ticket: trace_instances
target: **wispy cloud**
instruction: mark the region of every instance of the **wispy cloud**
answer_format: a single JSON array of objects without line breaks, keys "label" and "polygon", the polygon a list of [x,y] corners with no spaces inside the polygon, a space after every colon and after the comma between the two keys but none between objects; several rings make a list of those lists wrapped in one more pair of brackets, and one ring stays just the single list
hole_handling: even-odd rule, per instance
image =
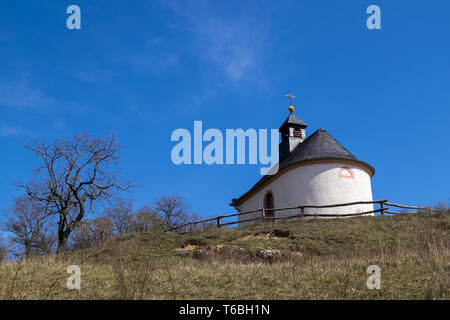
[{"label": "wispy cloud", "polygon": [[31,132],[20,127],[4,125],[5,126],[0,126],[0,136],[7,137],[19,136],[23,135],[30,136],[33,134]]},{"label": "wispy cloud", "polygon": [[54,103],[54,101],[44,93],[40,88],[32,87],[29,83],[27,77],[23,77],[18,80],[6,80],[0,79],[0,106],[9,107],[36,107],[45,108]]},{"label": "wispy cloud", "polygon": [[9,28],[0,30],[0,42],[7,42],[9,40],[14,38],[16,34],[15,33],[12,29],[7,29]]},{"label": "wispy cloud", "polygon": [[195,33],[199,38],[198,42],[202,44],[203,50],[206,54],[206,58],[217,64],[225,73],[229,78],[237,80],[249,75],[253,72],[256,72],[262,56],[258,56],[257,52],[260,45],[249,29],[249,22],[244,20],[238,21],[233,23],[216,19],[210,19],[207,21],[203,21],[195,27]]},{"label": "wispy cloud", "polygon": [[213,62],[230,80],[238,80],[246,78],[257,78],[261,76],[262,71],[262,67],[266,61],[269,50],[269,45],[267,39],[267,31],[263,24],[250,16],[228,16],[221,14],[220,10],[216,9],[205,3],[200,7],[197,2],[193,3],[187,2],[171,2],[170,7],[179,15],[187,19],[186,28],[194,38],[193,43],[200,58],[207,62]]},{"label": "wispy cloud", "polygon": [[52,130],[63,131],[67,129],[67,124],[60,125],[61,119],[67,119],[67,113],[74,117],[86,114],[86,108],[81,103],[77,103],[67,99],[61,100],[48,94],[42,89],[34,85],[37,81],[31,81],[32,77],[24,72],[21,77],[16,76],[6,79],[0,78],[0,136],[5,137],[15,137],[24,136],[33,137],[41,135]]},{"label": "wispy cloud", "polygon": [[125,52],[118,58],[119,62],[124,64],[130,68],[134,72],[141,74],[148,74],[161,75],[171,71],[179,65],[180,61],[180,54],[176,49],[176,44],[169,40],[159,37],[151,37],[146,39],[145,39],[138,51],[129,52]]},{"label": "wispy cloud", "polygon": [[155,74],[157,73],[161,73],[168,69],[177,65],[179,61],[179,56],[175,54],[169,54],[141,53],[139,54],[134,54],[129,56],[126,60],[130,66],[135,72],[140,73],[151,73]]}]

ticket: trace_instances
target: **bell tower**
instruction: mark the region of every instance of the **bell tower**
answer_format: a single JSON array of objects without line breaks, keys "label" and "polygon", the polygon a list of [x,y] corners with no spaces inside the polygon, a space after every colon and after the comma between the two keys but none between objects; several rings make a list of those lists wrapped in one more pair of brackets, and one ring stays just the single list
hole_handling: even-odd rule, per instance
[{"label": "bell tower", "polygon": [[283,161],[297,146],[305,140],[306,136],[305,130],[308,125],[293,114],[294,108],[292,105],[292,99],[296,97],[293,96],[289,89],[289,94],[284,95],[289,98],[290,105],[288,109],[290,113],[288,117],[284,122],[279,129],[279,131],[281,134],[281,142],[279,145],[279,162]]}]

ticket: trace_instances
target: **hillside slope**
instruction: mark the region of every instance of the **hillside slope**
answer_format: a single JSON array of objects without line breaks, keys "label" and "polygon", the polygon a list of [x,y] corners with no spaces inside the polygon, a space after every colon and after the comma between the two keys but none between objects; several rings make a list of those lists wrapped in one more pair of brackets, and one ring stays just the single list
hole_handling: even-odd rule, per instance
[{"label": "hillside slope", "polygon": [[[213,229],[190,235],[181,235],[162,233],[146,233],[127,235],[109,242],[102,247],[70,253],[63,257],[49,256],[0,266],[0,299],[7,299],[449,299],[449,275],[450,218],[448,214],[409,214],[404,216],[364,217],[343,219],[315,220],[275,224],[264,224],[238,229]],[[378,265],[381,270],[381,290],[369,290],[365,284],[369,275],[365,272],[370,265]],[[69,276],[66,270],[69,265],[78,265],[81,269],[81,290],[67,290],[66,283]]]}]

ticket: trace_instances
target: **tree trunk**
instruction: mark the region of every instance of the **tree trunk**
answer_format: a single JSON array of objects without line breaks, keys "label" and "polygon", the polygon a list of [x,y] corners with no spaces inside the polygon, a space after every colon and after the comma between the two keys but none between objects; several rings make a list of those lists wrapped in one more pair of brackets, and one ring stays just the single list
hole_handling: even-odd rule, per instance
[{"label": "tree trunk", "polygon": [[24,246],[25,247],[24,250],[24,255],[25,259],[28,259],[30,257],[31,253],[31,247],[28,241],[25,241]]},{"label": "tree trunk", "polygon": [[70,233],[69,229],[64,231],[59,231],[58,234],[58,241],[57,254],[62,254],[66,252],[67,248],[67,244]]}]

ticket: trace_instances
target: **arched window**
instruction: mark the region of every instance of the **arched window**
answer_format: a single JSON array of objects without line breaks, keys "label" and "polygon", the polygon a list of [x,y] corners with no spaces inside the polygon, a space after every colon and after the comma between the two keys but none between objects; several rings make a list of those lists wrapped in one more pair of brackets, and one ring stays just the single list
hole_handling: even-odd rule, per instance
[{"label": "arched window", "polygon": [[[264,199],[264,203],[263,205],[264,209],[273,209],[274,207],[274,199],[272,191],[268,191],[265,196]],[[266,213],[266,216],[270,217],[274,216],[274,211],[272,210],[268,210],[264,213]]]}]

